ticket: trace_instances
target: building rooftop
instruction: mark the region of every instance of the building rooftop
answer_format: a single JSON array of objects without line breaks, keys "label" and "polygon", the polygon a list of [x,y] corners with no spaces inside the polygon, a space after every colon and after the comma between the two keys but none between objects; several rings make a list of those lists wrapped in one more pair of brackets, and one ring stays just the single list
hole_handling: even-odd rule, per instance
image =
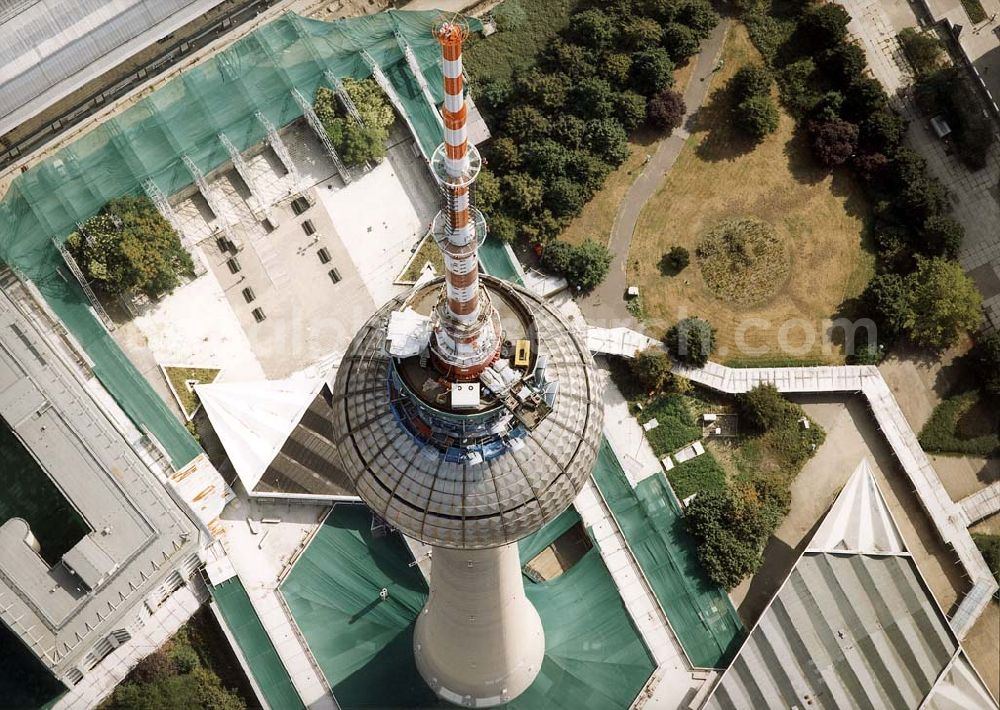
[{"label": "building rooftop", "polygon": [[158,588],[175,569],[197,553],[200,531],[108,418],[69,365],[4,293],[0,298],[0,415],[78,513],[90,531],[53,566],[45,562],[32,544],[27,523],[14,517],[0,525],[0,617],[56,677],[73,679],[76,668],[84,671],[101,657],[91,650],[111,633],[128,626],[133,619],[126,615]]},{"label": "building rooftop", "polygon": [[0,49],[0,135],[4,134],[139,51],[159,40],[218,4],[220,0],[118,0],[112,3],[101,0],[16,0],[0,5],[0,32],[5,39]]},{"label": "building rooftop", "polygon": [[959,640],[924,581],[895,524],[867,463],[863,461],[849,480],[803,553],[709,697],[705,708],[784,707],[875,707],[916,708],[929,701],[932,707],[997,708],[984,684],[963,656]]}]

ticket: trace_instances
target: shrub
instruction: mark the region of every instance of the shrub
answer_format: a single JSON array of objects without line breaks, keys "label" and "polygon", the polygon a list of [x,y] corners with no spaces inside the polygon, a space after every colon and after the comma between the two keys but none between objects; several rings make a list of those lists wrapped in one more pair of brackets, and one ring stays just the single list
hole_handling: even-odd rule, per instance
[{"label": "shrub", "polygon": [[859,125],[859,144],[869,151],[890,155],[900,144],[906,129],[906,121],[891,108],[887,107],[873,113]]},{"label": "shrub", "polygon": [[848,88],[857,78],[862,76],[867,64],[866,56],[863,49],[855,43],[846,41],[820,54],[820,65],[828,79],[839,88]]},{"label": "shrub", "polygon": [[673,274],[678,273],[688,266],[690,261],[690,255],[688,250],[681,246],[674,246],[668,252],[664,254],[661,260],[661,269],[664,273]]},{"label": "shrub", "polygon": [[847,26],[851,19],[849,13],[841,6],[834,3],[823,3],[806,8],[799,21],[799,30],[804,41],[814,50],[819,51],[834,48],[844,43],[848,37]]},{"label": "shrub", "polygon": [[769,431],[788,424],[789,420],[795,418],[797,408],[784,398],[773,384],[762,384],[737,397],[737,402],[742,420],[752,428],[758,431]]},{"label": "shrub", "polygon": [[700,367],[705,365],[714,349],[715,339],[715,329],[707,321],[694,317],[683,319],[669,329],[666,334],[665,340],[668,350],[678,361],[693,366]]},{"label": "shrub", "polygon": [[879,328],[879,336],[882,342],[890,342],[903,333],[902,324],[908,310],[908,304],[906,284],[904,278],[896,273],[884,273],[877,275],[871,280],[862,296],[862,300],[872,310],[872,316]]},{"label": "shrub", "polygon": [[933,72],[938,66],[943,56],[943,45],[937,37],[930,33],[919,31],[915,28],[905,28],[898,35],[898,39],[907,58],[913,68],[915,73],[919,76]]},{"label": "shrub", "polygon": [[919,434],[919,444],[927,451],[946,454],[990,457],[1000,450],[1000,422],[995,419],[991,423],[991,430],[971,435],[961,432],[961,421],[968,417],[971,410],[980,404],[980,394],[974,390],[944,400],[935,409]]},{"label": "shrub", "polygon": [[606,275],[611,261],[611,254],[605,245],[589,239],[577,246],[557,240],[547,243],[542,253],[541,263],[547,269],[565,277],[570,285],[578,290],[589,290],[597,286]]},{"label": "shrub", "polygon": [[662,349],[655,347],[649,347],[637,353],[631,364],[632,372],[647,391],[659,391],[671,376],[672,364],[667,354]]},{"label": "shrub", "polygon": [[647,118],[651,126],[664,131],[671,131],[680,126],[686,113],[686,107],[683,97],[679,92],[669,88],[661,91],[654,95],[648,100],[646,108]]},{"label": "shrub", "polygon": [[835,119],[823,122],[814,121],[810,123],[809,128],[812,149],[818,160],[827,167],[831,167],[842,164],[848,160],[854,152],[857,146],[858,132],[857,126],[841,119]]},{"label": "shrub", "polygon": [[779,123],[779,114],[777,108],[769,95],[762,94],[749,97],[735,107],[736,121],[741,130],[749,137],[758,142],[777,130]]},{"label": "shrub", "polygon": [[654,94],[672,85],[674,65],[665,49],[657,48],[636,53],[633,58],[632,71],[632,84],[636,91],[647,96]]},{"label": "shrub", "polygon": [[140,292],[151,298],[157,298],[179,286],[181,275],[193,276],[193,261],[181,244],[178,234],[146,197],[123,197],[110,200],[98,214],[84,222],[82,232],[71,232],[66,241],[66,246],[89,280],[107,294],[118,295]]},{"label": "shrub", "polygon": [[976,330],[982,322],[982,297],[974,282],[966,275],[959,263],[939,258],[925,259],[917,257],[917,271],[905,278],[906,308],[903,319],[903,326],[915,344],[935,348],[945,348],[954,344],[963,332]]},{"label": "shrub", "polygon": [[716,459],[709,451],[697,457],[675,465],[667,474],[668,479],[675,494],[681,501],[692,495],[711,492],[719,492],[724,490],[726,486],[726,474]]},{"label": "shrub", "polygon": [[820,93],[815,89],[816,83],[814,77],[816,70],[815,62],[810,57],[805,57],[785,66],[779,75],[778,80],[782,90],[782,99],[785,104],[794,115],[801,117],[811,112],[820,97]]},{"label": "shrub", "polygon": [[845,97],[841,117],[848,121],[857,124],[861,123],[878,111],[888,109],[888,100],[882,85],[876,80],[867,76],[860,76],[845,91]]},{"label": "shrub", "polygon": [[139,661],[130,674],[135,681],[142,683],[149,683],[154,682],[164,677],[177,673],[177,667],[172,657],[161,648],[155,651]]}]

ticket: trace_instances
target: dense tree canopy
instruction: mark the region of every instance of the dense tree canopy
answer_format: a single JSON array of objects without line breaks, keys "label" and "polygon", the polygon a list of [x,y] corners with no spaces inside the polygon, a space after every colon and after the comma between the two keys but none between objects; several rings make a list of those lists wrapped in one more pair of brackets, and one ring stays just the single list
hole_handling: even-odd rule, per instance
[{"label": "dense tree canopy", "polygon": [[700,367],[706,363],[714,349],[715,341],[715,329],[707,321],[694,317],[683,319],[669,329],[666,334],[665,341],[668,350],[678,361],[691,365]]},{"label": "dense tree canopy", "polygon": [[318,87],[314,104],[315,111],[337,152],[345,164],[354,166],[384,157],[390,128],[395,120],[394,112],[377,83],[371,79],[360,81],[345,79],[344,87],[362,118],[360,123],[347,115],[333,91],[324,87]]},{"label": "dense tree canopy", "polygon": [[911,339],[917,344],[934,348],[944,348],[953,345],[964,332],[976,330],[982,321],[982,299],[979,290],[957,262],[940,259],[918,259],[917,270],[906,279],[906,309],[903,320],[903,324]]}]

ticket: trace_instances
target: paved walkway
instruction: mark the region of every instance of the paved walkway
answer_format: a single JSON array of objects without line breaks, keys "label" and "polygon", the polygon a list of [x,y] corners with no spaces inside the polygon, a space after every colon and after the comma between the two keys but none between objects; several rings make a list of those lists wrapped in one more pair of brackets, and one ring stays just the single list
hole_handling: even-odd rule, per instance
[{"label": "paved walkway", "polygon": [[695,68],[689,83],[683,94],[687,110],[682,126],[660,142],[656,151],[648,161],[643,171],[630,187],[623,199],[617,213],[608,245],[613,257],[608,275],[599,287],[578,302],[591,325],[610,327],[625,325],[636,327],[638,322],[622,308],[626,287],[626,270],[630,244],[637,221],[645,205],[662,184],[690,135],[687,128],[693,115],[699,110],[708,92],[715,67],[731,22],[727,17],[720,22],[701,46],[700,52],[695,59]]},{"label": "paved walkway", "polygon": [[1000,511],[1000,481],[999,481],[970,495],[958,502],[962,509],[970,525]]},{"label": "paved walkway", "polygon": [[917,26],[916,17],[910,21],[898,11],[891,18],[881,0],[837,0],[853,17],[847,28],[860,42],[866,53],[871,71],[894,99],[895,106],[910,123],[905,142],[927,160],[930,171],[941,180],[950,193],[954,217],[964,226],[966,234],[959,257],[962,266],[975,281],[983,294],[984,308],[990,329],[1000,329],[1000,232],[995,228],[1000,222],[1000,206],[995,193],[1000,173],[1000,145],[994,144],[987,156],[987,166],[980,171],[970,172],[955,156],[946,154],[946,146],[935,137],[927,121],[914,105],[908,89],[912,82],[912,73],[902,54],[896,35],[905,26]]}]

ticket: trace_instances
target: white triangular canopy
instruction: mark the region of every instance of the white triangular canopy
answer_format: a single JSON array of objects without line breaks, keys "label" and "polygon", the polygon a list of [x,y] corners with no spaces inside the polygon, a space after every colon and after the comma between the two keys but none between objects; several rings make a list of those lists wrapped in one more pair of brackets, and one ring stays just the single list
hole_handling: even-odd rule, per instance
[{"label": "white triangular canopy", "polygon": [[862,460],[840,493],[807,547],[809,552],[848,552],[866,554],[906,554],[908,550],[879,489],[872,471],[866,460]]},{"label": "white triangular canopy", "polygon": [[299,376],[277,381],[231,382],[197,385],[195,389],[214,429],[241,481],[248,491],[252,491],[324,384],[324,378]]},{"label": "white triangular canopy", "polygon": [[923,707],[929,710],[994,710],[998,706],[980,677],[961,649],[957,652],[949,669],[939,679],[928,696]]}]

